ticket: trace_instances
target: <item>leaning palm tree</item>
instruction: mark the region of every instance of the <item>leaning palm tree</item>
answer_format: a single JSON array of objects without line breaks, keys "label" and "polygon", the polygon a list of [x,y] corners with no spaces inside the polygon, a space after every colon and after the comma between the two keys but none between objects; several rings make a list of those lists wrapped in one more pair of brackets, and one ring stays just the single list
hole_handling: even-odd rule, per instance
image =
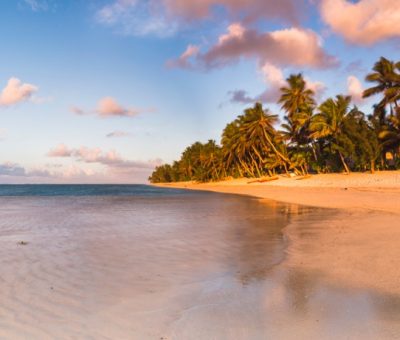
[{"label": "leaning palm tree", "polygon": [[240,129],[241,133],[245,136],[250,146],[259,160],[263,163],[265,162],[265,157],[266,153],[274,153],[281,161],[286,172],[287,172],[291,162],[289,158],[282,149],[283,145],[282,140],[274,127],[278,120],[277,115],[270,114],[268,110],[264,110],[261,103],[256,103],[254,107],[246,110],[243,116],[238,117],[241,121]]},{"label": "leaning palm tree", "polygon": [[345,160],[344,154],[346,146],[352,143],[351,142],[344,133],[343,129],[345,121],[349,112],[349,107],[351,100],[351,96],[345,96],[339,95],[334,99],[330,98],[320,105],[318,109],[319,111],[313,118],[310,125],[311,134],[310,137],[320,140],[324,140],[331,151],[337,153],[347,174],[351,172]]}]

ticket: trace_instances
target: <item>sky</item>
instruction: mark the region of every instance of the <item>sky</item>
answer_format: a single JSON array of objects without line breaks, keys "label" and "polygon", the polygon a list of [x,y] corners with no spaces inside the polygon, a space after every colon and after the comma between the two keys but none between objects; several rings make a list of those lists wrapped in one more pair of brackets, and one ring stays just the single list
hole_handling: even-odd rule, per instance
[{"label": "sky", "polygon": [[361,93],[369,84],[364,81],[365,76],[381,56],[400,61],[400,0],[392,0],[81,0],[5,0],[0,2],[1,51],[0,60],[0,183],[145,183],[155,166],[179,158],[185,147],[196,141],[219,140],[223,127],[256,101],[260,101],[273,113],[283,115],[276,103],[281,88],[290,74],[302,72],[307,82],[307,86],[315,91],[318,102],[338,94],[352,95],[353,103],[369,114],[375,99],[362,100]]}]

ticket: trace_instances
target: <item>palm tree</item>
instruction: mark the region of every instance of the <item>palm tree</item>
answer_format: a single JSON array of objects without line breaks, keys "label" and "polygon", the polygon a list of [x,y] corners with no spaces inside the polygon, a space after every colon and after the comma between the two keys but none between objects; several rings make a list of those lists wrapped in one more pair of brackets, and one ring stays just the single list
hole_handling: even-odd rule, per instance
[{"label": "palm tree", "polygon": [[385,58],[381,57],[379,61],[374,64],[373,71],[375,71],[366,76],[366,81],[371,82],[376,84],[363,92],[363,98],[367,98],[377,94],[384,94],[382,99],[377,106],[383,108],[389,105],[392,113],[393,113],[393,106],[398,109],[398,102],[400,99],[400,62],[396,63]]},{"label": "palm tree", "polygon": [[[379,61],[374,64],[373,72],[367,75],[366,80],[375,84],[375,86],[365,90],[362,97],[369,97],[378,94],[382,94],[383,96],[380,102],[374,106],[374,112],[373,116],[378,119],[375,124],[379,124],[375,126],[378,133],[379,138],[382,143],[383,152],[382,159],[383,162],[387,161],[386,156],[388,152],[394,156],[395,158],[399,151],[398,128],[398,120],[400,116],[400,108],[399,104],[400,98],[400,62],[396,63],[385,58],[381,57]],[[389,106],[390,112],[389,118],[386,115],[386,107]]]},{"label": "palm tree", "polygon": [[365,90],[362,96],[367,97],[377,94],[382,94],[381,101],[373,106],[374,110],[367,120],[365,114],[356,107],[350,108],[350,97],[340,95],[325,101],[317,109],[313,91],[307,88],[305,80],[301,74],[291,75],[287,80],[287,86],[281,89],[282,93],[279,102],[285,114],[281,132],[274,129],[279,117],[265,110],[259,102],[247,109],[233,121],[227,125],[223,131],[220,146],[212,139],[205,143],[196,142],[185,149],[180,158],[171,165],[167,164],[157,167],[149,179],[153,182],[166,182],[188,180],[211,181],[231,176],[235,177],[272,175],[278,172],[293,170],[297,174],[306,174],[310,168],[320,171],[330,171],[344,168],[344,172],[369,170],[374,173],[375,167],[384,169],[389,165],[387,155],[391,154],[391,160],[395,160],[400,153],[400,62],[395,63],[383,57],[373,66],[373,72],[366,76],[366,80],[375,84],[370,88]]},{"label": "palm tree", "polygon": [[286,113],[285,119],[286,123],[282,124],[283,131],[281,132],[288,144],[288,146],[293,163],[298,164],[303,173],[307,173],[308,161],[310,152],[314,156],[314,160],[317,161],[317,153],[310,137],[309,126],[313,115],[313,111],[316,104],[313,91],[307,88],[306,82],[301,74],[291,75],[287,80],[288,86],[281,89],[282,94],[278,102]]},{"label": "palm tree", "polygon": [[376,161],[381,154],[382,148],[379,142],[377,131],[372,121],[367,121],[365,118],[365,114],[356,107],[354,107],[348,114],[345,119],[342,131],[351,141],[351,147],[352,151],[351,156],[354,168],[360,171],[364,171],[369,169],[371,173],[375,173],[375,167]]},{"label": "palm tree", "polygon": [[345,150],[345,146],[348,146],[350,141],[346,138],[343,132],[343,127],[349,111],[349,107],[351,100],[351,96],[345,96],[339,95],[334,99],[330,98],[320,105],[318,109],[319,111],[313,118],[310,125],[311,137],[317,139],[322,139],[326,141],[329,148],[332,152],[336,152],[339,156],[346,173],[350,173],[350,169],[345,160],[344,154]]},{"label": "palm tree", "polygon": [[201,147],[199,157],[199,165],[196,169],[195,175],[195,179],[201,181],[213,181],[221,179],[223,176],[222,158],[221,147],[213,140],[209,140],[206,144],[202,144]]},{"label": "palm tree", "polygon": [[399,109],[396,113],[388,118],[390,124],[382,129],[379,133],[379,138],[382,142],[382,146],[384,147],[384,150],[398,150],[400,146],[400,113]]},{"label": "palm tree", "polygon": [[225,171],[234,175],[238,175],[242,178],[244,174],[243,167],[240,163],[243,161],[243,153],[244,152],[240,151],[242,143],[242,137],[240,134],[238,121],[236,120],[227,125],[223,131],[222,136],[221,142],[222,146],[222,151],[223,163]]},{"label": "palm tree", "polygon": [[288,84],[288,87],[283,87],[279,90],[283,93],[278,101],[279,104],[282,104],[282,108],[287,114],[289,119],[296,119],[296,114],[302,113],[309,110],[309,108],[315,108],[314,92],[310,89],[307,88],[307,85],[301,73],[294,75],[290,75],[286,80]]},{"label": "palm tree", "polygon": [[263,154],[269,153],[273,153],[281,160],[287,173],[287,166],[291,164],[290,159],[279,149],[278,144],[283,143],[274,127],[278,120],[278,116],[276,115],[270,114],[268,110],[264,110],[261,103],[256,103],[254,107],[246,110],[243,116],[238,117],[241,121],[240,131],[245,135],[248,142],[252,149],[256,154],[260,161],[264,162]]}]

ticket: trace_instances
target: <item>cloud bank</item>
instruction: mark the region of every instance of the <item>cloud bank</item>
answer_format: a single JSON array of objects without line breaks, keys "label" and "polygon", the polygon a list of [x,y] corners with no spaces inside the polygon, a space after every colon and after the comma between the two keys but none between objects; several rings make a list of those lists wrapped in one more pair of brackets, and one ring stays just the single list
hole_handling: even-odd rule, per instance
[{"label": "cloud bank", "polygon": [[[318,34],[311,30],[298,28],[291,28],[269,32],[260,32],[254,29],[248,28],[239,23],[235,23],[228,26],[227,32],[219,36],[217,43],[213,45],[204,53],[191,53],[190,56],[194,56],[198,67],[209,69],[223,67],[239,61],[242,59],[254,59],[258,61],[259,65],[271,64],[282,67],[289,66],[316,68],[328,68],[337,65],[337,59],[325,52],[322,46],[322,39]],[[179,58],[168,62],[168,65],[173,65],[177,67],[192,67],[196,66],[188,63],[188,48]]]},{"label": "cloud bank", "polygon": [[245,22],[253,22],[262,19],[269,20],[274,19],[282,20],[286,22],[298,24],[308,4],[307,0],[190,0],[145,0],[141,1],[135,0],[114,0],[99,8],[95,15],[98,22],[104,25],[114,27],[120,32],[125,34],[142,35],[152,34],[160,36],[168,36],[174,34],[181,25],[186,25],[190,22],[202,20],[212,20],[217,19],[219,23],[223,17],[232,20],[239,20]]},{"label": "cloud bank", "polygon": [[48,171],[44,170],[26,170],[25,168],[18,164],[10,162],[5,162],[1,164],[0,165],[0,177],[4,176],[15,177],[51,177],[51,175]]},{"label": "cloud bank", "polygon": [[126,169],[128,170],[143,169],[152,170],[157,165],[161,164],[161,160],[148,161],[148,162],[126,160],[119,156],[115,150],[108,151],[104,151],[99,148],[90,148],[83,146],[79,148],[69,148],[64,144],[60,144],[49,151],[47,154],[48,157],[56,157],[73,158],[79,162],[90,163],[96,163],[114,168]]},{"label": "cloud bank", "polygon": [[298,21],[301,14],[301,10],[307,3],[301,0],[282,0],[278,1],[274,0],[204,0],[198,1],[176,0],[164,0],[163,2],[168,12],[174,15],[190,19],[205,19],[214,16],[220,15],[220,12],[216,13],[217,5],[220,9],[222,7],[229,16],[235,18],[240,17],[247,21],[254,21],[261,18],[267,19],[276,18],[282,19],[293,23]]}]

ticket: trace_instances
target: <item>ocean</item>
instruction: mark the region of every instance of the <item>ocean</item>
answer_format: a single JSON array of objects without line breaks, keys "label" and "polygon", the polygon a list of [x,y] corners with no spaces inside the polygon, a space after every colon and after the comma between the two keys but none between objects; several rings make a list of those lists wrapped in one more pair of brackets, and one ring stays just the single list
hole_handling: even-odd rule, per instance
[{"label": "ocean", "polygon": [[[143,185],[0,185],[0,302],[0,338],[59,339],[71,337],[101,339],[158,339],[181,329],[178,325],[188,314],[188,310],[214,295],[213,301],[234,298],[228,296],[230,287],[250,286],[265,278],[269,270],[283,260],[285,246],[282,229],[289,220],[284,205],[268,206],[255,199],[212,193],[160,188]],[[240,296],[235,296],[236,303],[240,302]]]},{"label": "ocean", "polygon": [[190,195],[194,195],[192,192],[185,190],[165,188],[160,188],[147,185],[132,185],[88,184],[77,184],[73,185],[59,184],[31,184],[11,185],[0,184],[0,196],[24,196],[28,197],[35,196],[41,196],[45,197],[54,196],[71,196],[75,197],[86,196],[130,196],[135,197],[144,196],[148,197],[153,196]]}]

